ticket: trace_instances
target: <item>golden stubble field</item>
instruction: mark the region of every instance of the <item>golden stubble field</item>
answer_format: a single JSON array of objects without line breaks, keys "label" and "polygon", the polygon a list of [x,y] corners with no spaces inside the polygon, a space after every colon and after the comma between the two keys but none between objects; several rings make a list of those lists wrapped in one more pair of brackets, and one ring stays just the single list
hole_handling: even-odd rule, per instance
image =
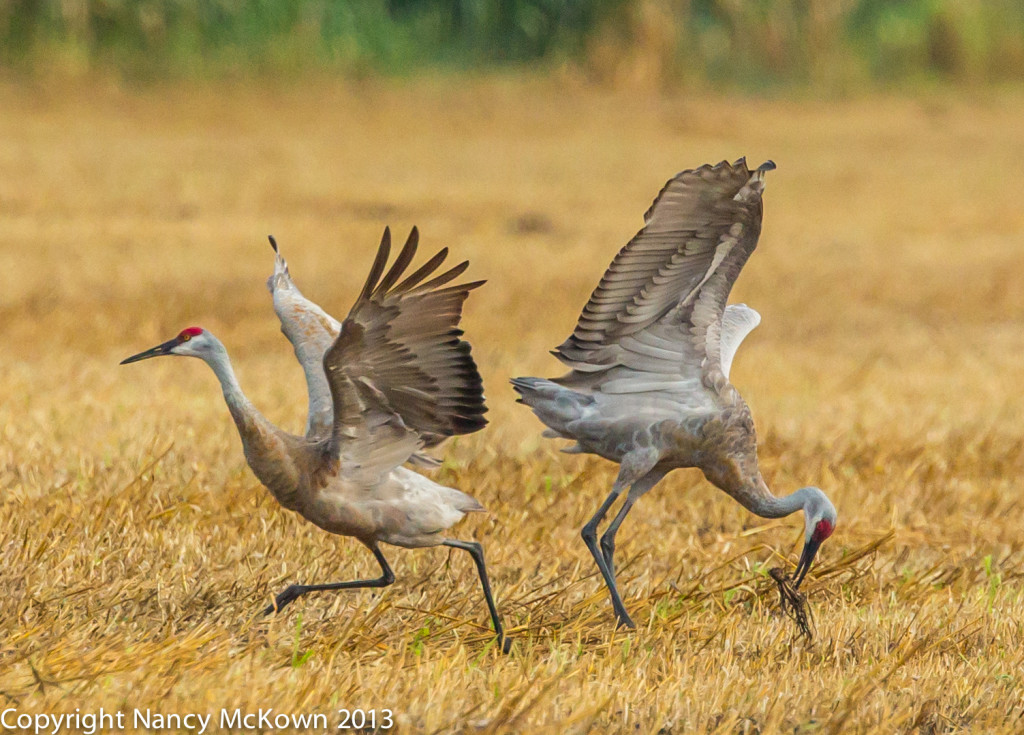
[{"label": "golden stubble field", "polygon": [[[35,713],[153,710],[165,713],[273,712],[333,714],[339,708],[389,708],[406,732],[1019,732],[1024,728],[1021,476],[1024,465],[1024,210],[1020,203],[1024,97],[1012,94],[789,102],[624,93],[501,78],[488,81],[169,87],[127,92],[107,87],[0,86],[0,708]],[[696,471],[676,472],[639,503],[619,534],[620,585],[639,630],[615,632],[608,598],[578,532],[609,489],[615,467],[600,459],[563,456],[527,410],[514,404],[508,376],[561,372],[547,352],[567,335],[585,298],[665,180],[681,168],[741,155],[780,165],[769,177],[764,235],[733,294],[765,317],[739,351],[732,377],[755,411],[765,477],[778,494],[812,483],[827,489],[839,510],[839,525],[807,586],[819,632],[813,644],[797,638],[763,569],[798,555],[803,520],[762,521],[705,482]],[[399,581],[384,591],[310,595],[272,619],[256,613],[289,582],[339,581],[375,572],[373,558],[356,542],[329,536],[280,508],[250,474],[212,373],[198,361],[176,358],[119,368],[117,361],[196,323],[225,341],[248,396],[275,422],[298,432],[306,412],[302,375],[275,320],[264,283],[273,263],[265,235],[274,233],[305,293],[340,318],[360,286],[385,223],[401,238],[416,223],[426,251],[448,246],[488,283],[468,301],[465,325],[487,385],[491,425],[445,446],[442,479],[475,495],[492,511],[456,526],[456,536],[483,541],[500,606],[516,642],[511,657],[494,651],[475,574],[464,553],[386,549]]]}]

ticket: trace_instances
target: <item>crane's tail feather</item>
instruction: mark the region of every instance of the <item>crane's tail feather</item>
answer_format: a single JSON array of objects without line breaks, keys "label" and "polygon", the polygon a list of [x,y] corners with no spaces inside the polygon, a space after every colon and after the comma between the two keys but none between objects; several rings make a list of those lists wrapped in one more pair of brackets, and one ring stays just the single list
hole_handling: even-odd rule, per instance
[{"label": "crane's tail feather", "polygon": [[583,414],[586,404],[591,403],[593,399],[546,379],[527,377],[511,379],[514,389],[520,396],[519,402],[523,403],[531,408],[535,414],[548,428],[543,435],[561,438],[571,438],[572,433],[568,427],[569,423],[579,420]]},{"label": "crane's tail feather", "polygon": [[463,513],[478,512],[486,512],[486,508],[481,503],[471,496],[457,489],[445,487],[447,500],[459,511]]}]

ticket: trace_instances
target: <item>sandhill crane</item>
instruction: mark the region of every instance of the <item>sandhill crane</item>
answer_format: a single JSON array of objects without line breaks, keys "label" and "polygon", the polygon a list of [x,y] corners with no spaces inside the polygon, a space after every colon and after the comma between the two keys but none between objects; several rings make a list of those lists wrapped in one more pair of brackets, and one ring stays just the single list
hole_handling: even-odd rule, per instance
[{"label": "sandhill crane", "polygon": [[164,355],[200,357],[214,370],[241,438],[245,457],[252,471],[282,505],[331,533],[355,537],[370,549],[382,569],[380,578],[325,584],[290,585],[263,612],[278,611],[308,592],[388,586],[395,578],[379,543],[411,548],[443,545],[469,552],[475,563],[499,644],[506,652],[509,646],[492,596],[481,544],[447,538],[443,533],[468,513],[485,511],[482,505],[466,493],[439,484],[402,466],[406,461],[437,464],[420,451],[451,436],[474,432],[486,425],[482,382],[459,325],[464,301],[484,281],[447,285],[466,271],[468,261],[438,273],[447,255],[446,247],[401,282],[417,251],[418,233],[415,228],[389,269],[390,231],[386,229],[365,285],[343,324],[299,293],[273,239],[276,267],[268,283],[283,331],[291,342],[307,377],[309,406],[305,436],[291,435],[268,422],[242,393],[223,344],[207,330],[190,326],[171,340],[121,361],[125,364]]},{"label": "sandhill crane", "polygon": [[[674,468],[699,467],[707,479],[758,516],[780,518],[802,509],[805,515],[805,542],[796,572],[795,587],[803,580],[821,543],[835,530],[836,510],[825,494],[817,487],[804,487],[783,498],[773,496],[759,472],[754,424],[746,403],[729,381],[729,370],[739,343],[761,320],[757,312],[743,304],[725,306],[731,287],[757,243],[761,227],[764,174],[776,167],[770,160],[751,172],[743,160],[683,171],[668,182],[645,215],[645,227],[617,254],[585,307],[573,333],[553,352],[571,371],[558,379],[518,378],[511,381],[521,398],[548,427],[544,436],[576,440],[568,452],[596,454],[621,465],[611,492],[581,533],[606,582],[619,624],[635,627],[622,602],[614,579],[614,537],[633,504]],[[612,504],[628,486],[629,494],[597,545],[597,528]]]}]

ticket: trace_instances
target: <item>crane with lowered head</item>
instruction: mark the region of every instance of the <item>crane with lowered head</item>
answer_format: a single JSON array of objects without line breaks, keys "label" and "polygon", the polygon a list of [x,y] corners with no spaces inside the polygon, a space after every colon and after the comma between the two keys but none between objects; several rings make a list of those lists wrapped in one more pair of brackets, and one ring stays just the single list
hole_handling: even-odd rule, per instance
[{"label": "crane with lowered head", "polygon": [[[743,159],[681,172],[668,181],[645,215],[645,226],[615,257],[586,305],[572,334],[553,353],[571,372],[555,380],[527,377],[512,379],[515,390],[546,426],[545,436],[576,441],[567,452],[596,454],[621,465],[611,492],[581,532],[606,584],[619,625],[635,628],[617,589],[614,570],[615,535],[634,503],[674,468],[699,468],[708,480],[758,516],[775,518],[804,511],[805,539],[793,586],[782,599],[796,605],[796,592],[823,541],[833,533],[837,515],[833,504],[819,487],[805,487],[781,498],[771,493],[758,468],[756,435],[750,409],[728,378],[737,346],[760,321],[760,314],[743,304],[726,305],[733,284],[756,245],[761,229],[764,176],[776,166],[770,160],[751,172]],[[597,528],[610,508],[628,487],[627,497],[598,543]]]}]

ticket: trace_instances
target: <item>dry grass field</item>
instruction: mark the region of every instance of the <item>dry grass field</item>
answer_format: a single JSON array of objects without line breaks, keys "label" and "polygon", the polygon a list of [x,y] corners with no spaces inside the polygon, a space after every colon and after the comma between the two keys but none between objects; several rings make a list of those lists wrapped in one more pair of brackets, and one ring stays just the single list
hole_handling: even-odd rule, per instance
[{"label": "dry grass field", "polygon": [[[339,708],[391,708],[399,732],[1018,733],[1024,729],[1024,484],[1024,208],[1021,204],[1024,98],[1014,94],[787,102],[632,94],[502,78],[487,81],[148,88],[0,86],[0,707],[24,713],[109,712],[213,713],[228,711],[327,714],[333,731]],[[527,409],[514,404],[508,376],[561,372],[548,351],[566,337],[591,289],[665,180],[681,168],[740,156],[779,163],[769,178],[762,240],[732,295],[760,310],[765,320],[740,348],[732,378],[755,412],[766,479],[778,494],[809,483],[826,488],[839,510],[839,525],[806,585],[818,636],[807,643],[781,615],[767,567],[795,561],[803,538],[801,516],[770,522],[754,517],[691,471],[677,471],[638,504],[619,535],[620,585],[639,629],[615,631],[608,597],[578,533],[612,484],[614,466],[600,459],[564,456]],[[248,396],[277,424],[298,432],[306,415],[303,377],[276,323],[264,282],[273,265],[266,234],[275,234],[302,290],[337,316],[344,315],[361,284],[385,223],[401,238],[416,223],[426,250],[448,246],[488,283],[468,301],[465,326],[487,386],[490,426],[444,446],[441,479],[474,495],[491,510],[455,527],[456,536],[484,543],[498,600],[516,643],[508,658],[494,650],[474,569],[465,554],[385,548],[399,580],[388,590],[309,595],[275,618],[257,614],[290,582],[337,581],[376,573],[371,555],[353,540],[331,537],[279,507],[250,473],[212,373],[197,360],[167,359],[119,368],[118,361],[197,323],[225,341]]]}]

